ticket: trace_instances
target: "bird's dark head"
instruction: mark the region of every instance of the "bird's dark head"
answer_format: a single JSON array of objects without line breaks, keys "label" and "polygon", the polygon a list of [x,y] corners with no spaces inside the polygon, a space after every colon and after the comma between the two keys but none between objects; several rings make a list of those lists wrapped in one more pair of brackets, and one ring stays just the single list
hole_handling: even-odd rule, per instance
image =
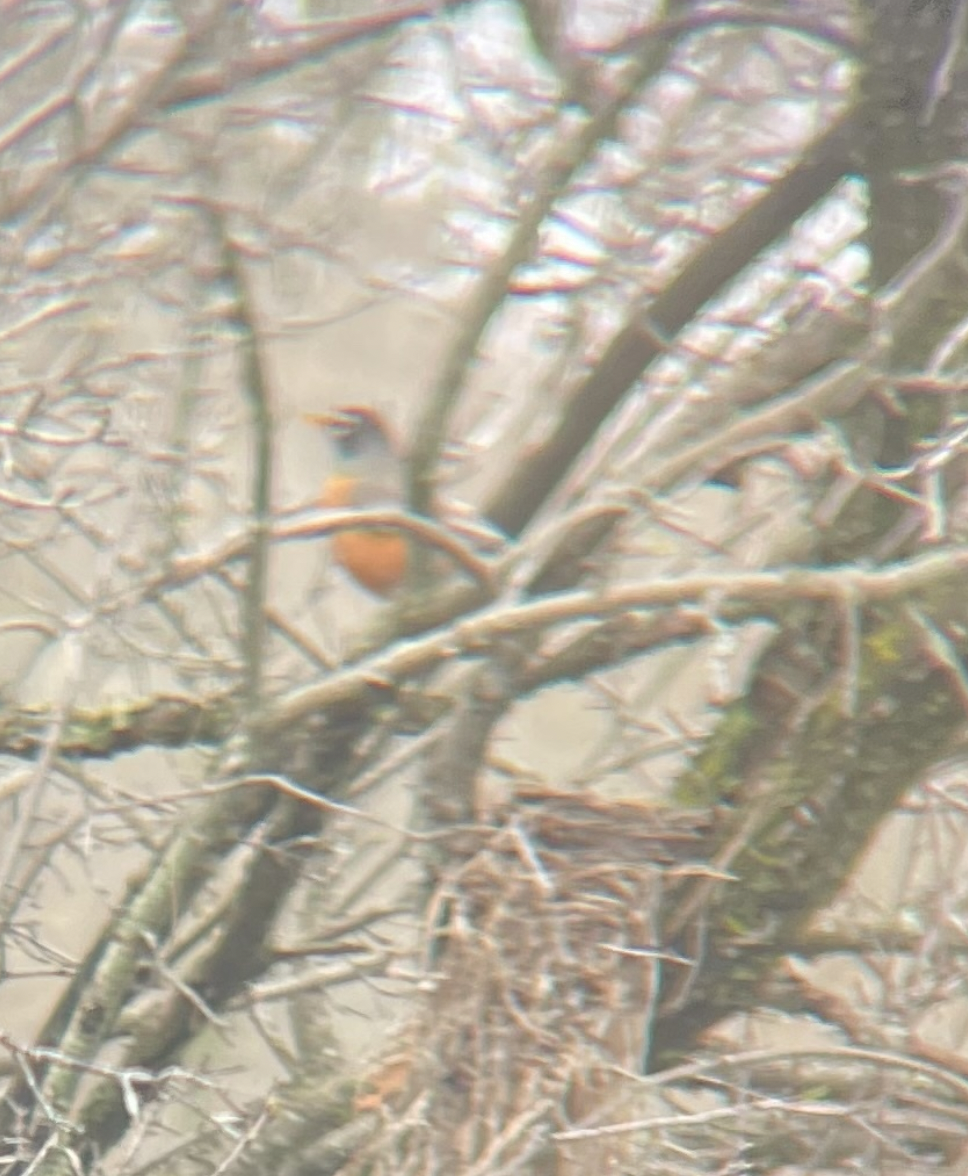
[{"label": "bird's dark head", "polygon": [[385,455],[392,451],[392,443],[388,428],[379,413],[374,409],[363,406],[348,406],[334,409],[326,413],[309,415],[308,419],[323,430],[339,458],[343,460],[352,460],[356,458]]}]

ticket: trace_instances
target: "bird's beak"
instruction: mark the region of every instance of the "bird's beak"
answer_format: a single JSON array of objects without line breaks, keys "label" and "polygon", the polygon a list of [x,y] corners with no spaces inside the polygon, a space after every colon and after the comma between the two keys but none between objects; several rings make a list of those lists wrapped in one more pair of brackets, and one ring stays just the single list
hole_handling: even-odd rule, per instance
[{"label": "bird's beak", "polygon": [[324,429],[346,429],[352,427],[354,419],[351,415],[343,411],[338,409],[322,413],[303,413],[303,419],[311,424]]}]

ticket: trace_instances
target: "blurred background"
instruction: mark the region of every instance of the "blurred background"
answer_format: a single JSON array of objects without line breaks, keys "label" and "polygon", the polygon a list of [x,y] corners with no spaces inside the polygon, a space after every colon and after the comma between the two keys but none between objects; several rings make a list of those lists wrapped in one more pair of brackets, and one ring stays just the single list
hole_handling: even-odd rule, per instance
[{"label": "blurred background", "polygon": [[[964,3],[634,0],[455,0],[451,3],[11,0],[0,5],[0,1063],[1,1173],[465,1173],[960,1173],[966,1168],[965,828],[966,298],[968,7]],[[309,417],[348,405],[379,412],[400,491],[375,535],[406,537],[412,574],[394,593],[375,597],[340,566],[339,539],[376,524],[320,509],[338,455]]]}]

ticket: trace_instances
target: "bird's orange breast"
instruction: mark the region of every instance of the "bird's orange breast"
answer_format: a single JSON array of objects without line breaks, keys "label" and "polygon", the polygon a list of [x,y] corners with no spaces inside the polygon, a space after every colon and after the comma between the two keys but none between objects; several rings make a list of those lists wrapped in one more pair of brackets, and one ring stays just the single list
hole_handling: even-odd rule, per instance
[{"label": "bird's orange breast", "polygon": [[[404,535],[397,531],[373,529],[339,531],[332,539],[332,550],[335,559],[356,581],[375,594],[387,596],[400,586],[406,575],[409,559],[409,545]],[[330,477],[324,486],[320,501],[323,507],[331,509],[344,509],[367,505],[362,502],[357,479],[344,475]]]},{"label": "bird's orange breast", "polygon": [[407,540],[399,533],[388,531],[355,531],[349,530],[335,535],[333,541],[333,553],[338,563],[363,586],[379,595],[389,595],[401,584],[406,574],[409,556]]}]

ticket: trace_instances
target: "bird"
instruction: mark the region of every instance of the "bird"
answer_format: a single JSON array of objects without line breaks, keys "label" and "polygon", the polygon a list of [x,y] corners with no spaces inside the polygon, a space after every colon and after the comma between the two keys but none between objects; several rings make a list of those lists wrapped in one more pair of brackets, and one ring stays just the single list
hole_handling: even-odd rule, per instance
[{"label": "bird", "polygon": [[[398,445],[387,422],[378,410],[363,406],[346,406],[325,413],[308,415],[307,420],[322,429],[329,443],[332,463],[321,489],[319,501],[324,509],[345,509],[404,508],[404,465]],[[402,531],[387,529],[347,530],[337,532],[331,541],[334,559],[354,581],[375,595],[386,598],[391,596],[404,584],[410,563],[410,543]]]}]

